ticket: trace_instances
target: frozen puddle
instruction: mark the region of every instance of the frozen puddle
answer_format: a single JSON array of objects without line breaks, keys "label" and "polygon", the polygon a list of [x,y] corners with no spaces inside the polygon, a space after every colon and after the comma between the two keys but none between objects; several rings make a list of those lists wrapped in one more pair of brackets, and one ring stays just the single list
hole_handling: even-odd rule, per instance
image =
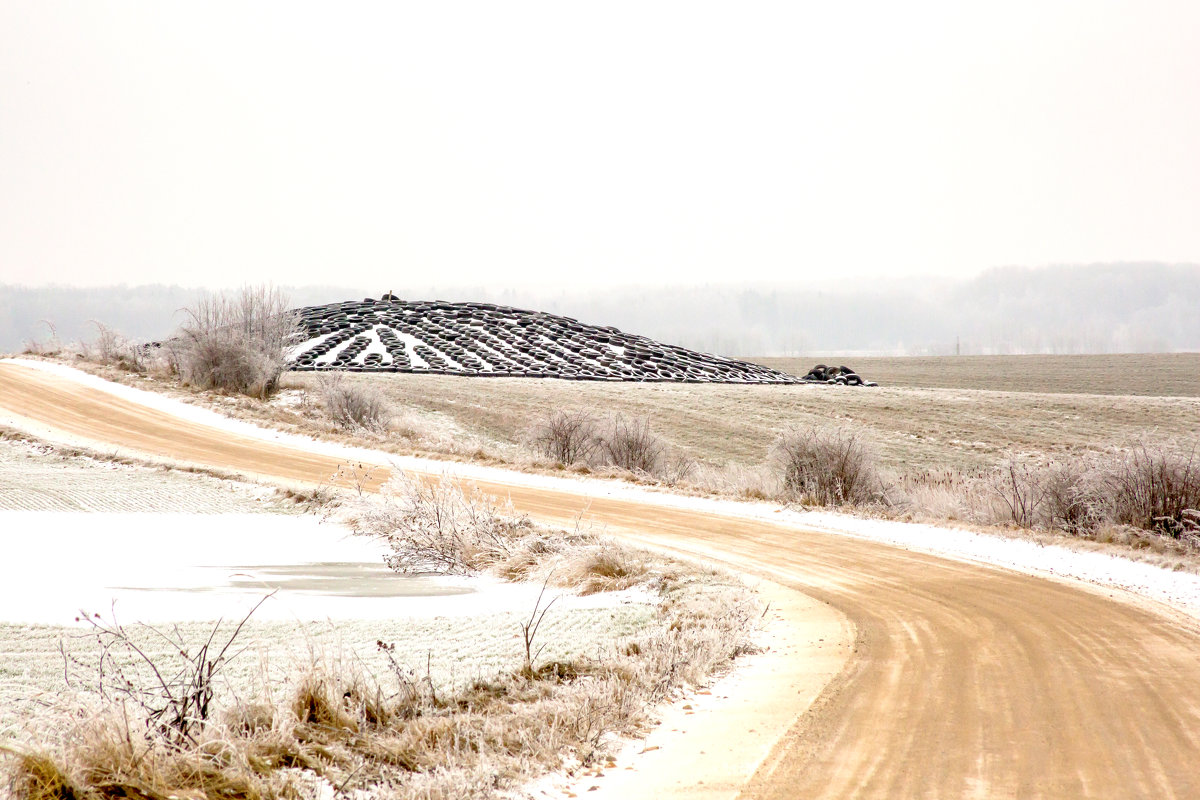
[{"label": "frozen puddle", "polygon": [[[71,624],[82,610],[127,622],[149,622],[227,619],[243,615],[267,593],[276,592],[255,614],[255,620],[384,619],[398,617],[459,616],[531,609],[541,587],[509,583],[481,577],[407,576],[394,573],[383,564],[384,547],[380,542],[352,535],[346,527],[307,516],[257,514],[111,513],[0,511],[0,623],[36,624]],[[585,607],[622,601],[610,595],[605,599],[562,596],[559,607]]]}]

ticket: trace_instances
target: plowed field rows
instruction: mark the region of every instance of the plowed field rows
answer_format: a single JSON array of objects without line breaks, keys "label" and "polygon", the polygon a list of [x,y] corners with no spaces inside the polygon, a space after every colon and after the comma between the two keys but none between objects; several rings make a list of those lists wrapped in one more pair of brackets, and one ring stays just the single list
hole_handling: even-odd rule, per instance
[{"label": "plowed field rows", "polygon": [[0,511],[176,512],[195,513],[285,511],[288,507],[276,501],[273,490],[204,475],[96,461],[84,458],[58,456],[20,442],[0,440]]}]

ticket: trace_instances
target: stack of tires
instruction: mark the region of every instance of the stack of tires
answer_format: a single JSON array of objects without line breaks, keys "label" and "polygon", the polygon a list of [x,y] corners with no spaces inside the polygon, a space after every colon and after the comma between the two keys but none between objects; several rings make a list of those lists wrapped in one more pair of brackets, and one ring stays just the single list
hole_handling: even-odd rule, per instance
[{"label": "stack of tires", "polygon": [[839,385],[862,386],[874,387],[879,385],[875,382],[866,381],[852,369],[846,366],[830,366],[822,364],[817,364],[801,379],[807,382]]}]

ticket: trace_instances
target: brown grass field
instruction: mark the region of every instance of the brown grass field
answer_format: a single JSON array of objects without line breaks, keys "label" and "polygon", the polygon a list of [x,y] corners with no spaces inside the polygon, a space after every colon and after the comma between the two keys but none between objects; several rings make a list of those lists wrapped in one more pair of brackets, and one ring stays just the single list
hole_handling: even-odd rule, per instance
[{"label": "brown grass field", "polygon": [[[975,373],[962,379],[963,386],[922,388],[888,385],[885,369],[874,373],[866,360],[850,365],[884,385],[878,388],[815,385],[785,386],[576,382],[556,380],[492,379],[400,374],[348,375],[348,380],[381,391],[392,406],[416,428],[437,431],[458,443],[516,460],[530,427],[553,409],[587,409],[601,416],[616,414],[648,418],[655,431],[702,462],[717,466],[755,467],[763,463],[777,434],[796,425],[848,422],[863,426],[878,444],[883,466],[900,472],[948,468],[967,469],[992,465],[1010,453],[1059,453],[1098,450],[1146,438],[1171,441],[1194,441],[1200,433],[1200,396],[1158,396],[1118,395],[1098,377],[1104,372],[1097,364],[1078,369],[1077,391],[1088,381],[1097,383],[1093,394],[987,390],[977,385],[1001,380],[1005,358],[992,365],[974,359]],[[1142,364],[1145,371],[1173,356],[1113,357],[1094,357],[1098,363]],[[316,377],[295,373],[287,377],[288,386],[316,391]],[[1183,365],[1177,365],[1177,387],[1200,383],[1198,376],[1183,377]],[[1111,385],[1121,387],[1126,368],[1113,366]]]},{"label": "brown grass field", "polygon": [[911,357],[856,357],[750,358],[755,362],[801,376],[818,363],[850,366],[866,378],[878,382],[881,386],[991,390],[1017,392],[1151,396],[1200,396],[1200,353],[1174,353],[1166,354],[968,356]]}]

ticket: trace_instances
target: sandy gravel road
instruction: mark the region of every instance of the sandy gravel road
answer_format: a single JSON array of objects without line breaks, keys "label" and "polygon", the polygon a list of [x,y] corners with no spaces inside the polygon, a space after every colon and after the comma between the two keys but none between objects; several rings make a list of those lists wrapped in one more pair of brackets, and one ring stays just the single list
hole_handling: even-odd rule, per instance
[{"label": "sandy gravel road", "polygon": [[[587,513],[630,536],[717,560],[819,599],[846,615],[858,631],[854,654],[813,705],[797,700],[797,718],[740,792],[747,798],[1185,798],[1200,798],[1200,631],[1145,604],[1131,604],[1099,591],[998,569],[946,560],[855,539],[621,499],[591,498]],[[340,459],[237,436],[136,405],[54,375],[11,364],[0,364],[0,409],[78,436],[153,454],[289,481],[322,482],[336,470]],[[510,496],[516,508],[550,520],[571,520],[584,503],[577,493],[480,482],[483,489]]]}]

